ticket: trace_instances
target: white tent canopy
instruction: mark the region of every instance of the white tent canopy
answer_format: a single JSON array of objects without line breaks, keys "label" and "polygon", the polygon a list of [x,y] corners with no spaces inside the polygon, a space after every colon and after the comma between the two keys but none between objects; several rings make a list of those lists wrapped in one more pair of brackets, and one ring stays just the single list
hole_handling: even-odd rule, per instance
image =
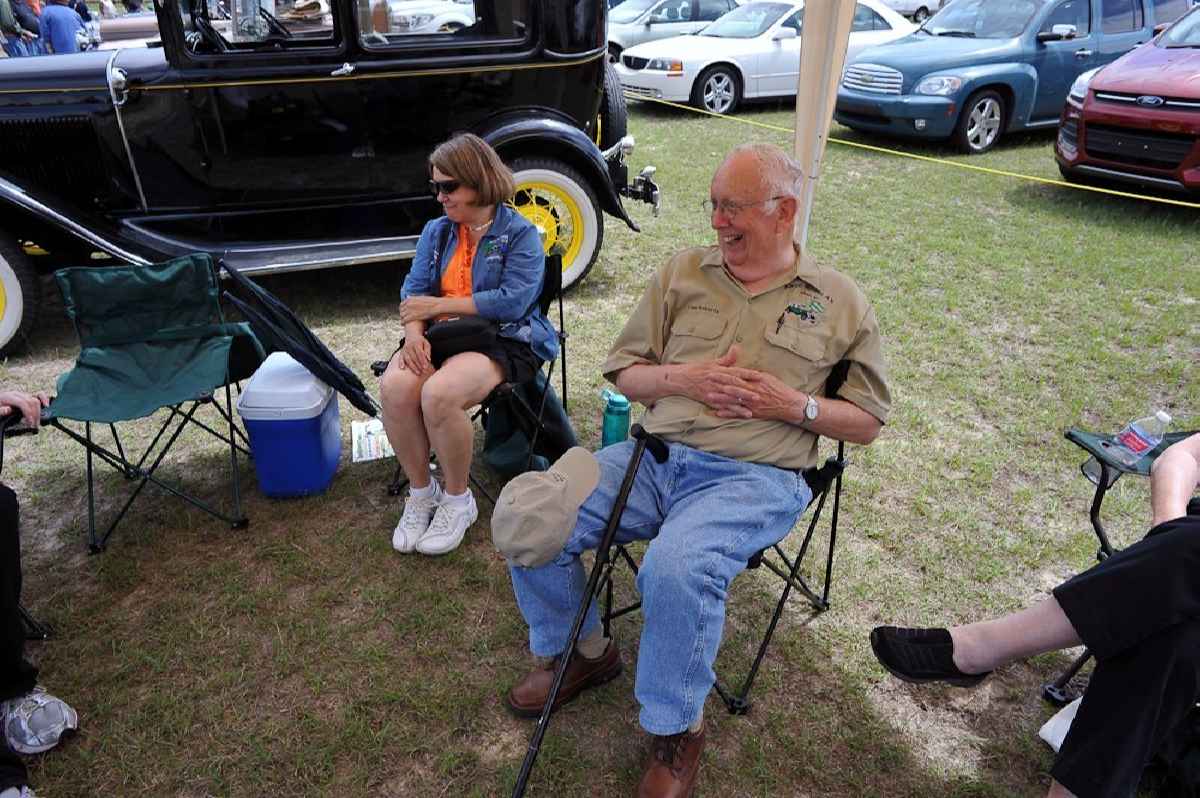
[{"label": "white tent canopy", "polygon": [[836,94],[846,55],[850,30],[857,0],[807,0],[804,14],[796,106],[794,154],[803,169],[804,176],[796,222],[795,238],[802,250],[806,248],[807,236],[812,204],[836,100]]}]

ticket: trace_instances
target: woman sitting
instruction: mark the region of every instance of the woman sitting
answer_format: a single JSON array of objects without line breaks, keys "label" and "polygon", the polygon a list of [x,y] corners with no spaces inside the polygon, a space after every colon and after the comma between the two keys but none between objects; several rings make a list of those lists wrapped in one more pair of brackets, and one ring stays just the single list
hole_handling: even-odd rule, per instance
[{"label": "woman sitting", "polygon": [[[544,255],[537,229],[505,203],[515,191],[513,175],[487,143],[473,134],[460,134],[438,146],[430,157],[430,187],[446,214],[424,226],[410,271],[401,290],[400,314],[404,329],[402,345],[393,356],[381,382],[385,431],[411,487],[393,537],[393,548],[402,553],[444,554],[457,548],[479,513],[467,484],[475,434],[467,412],[503,382],[521,383],[531,379],[542,362],[557,355],[558,338],[537,304],[544,278]],[[424,335],[432,323],[477,316],[495,323],[495,340],[441,359]],[[444,489],[430,478],[430,450],[436,453],[445,481]]]}]

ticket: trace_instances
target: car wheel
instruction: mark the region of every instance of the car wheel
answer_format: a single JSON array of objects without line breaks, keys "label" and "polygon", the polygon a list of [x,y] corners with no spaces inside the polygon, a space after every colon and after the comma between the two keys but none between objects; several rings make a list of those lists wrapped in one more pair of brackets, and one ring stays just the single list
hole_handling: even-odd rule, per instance
[{"label": "car wheel", "polygon": [[691,99],[692,105],[717,114],[729,114],[735,110],[741,99],[741,90],[740,77],[730,66],[718,65],[705,70],[694,84]]},{"label": "car wheel", "polygon": [[0,357],[5,357],[25,347],[35,325],[41,302],[41,283],[30,260],[16,241],[6,238],[0,241]]},{"label": "car wheel", "polygon": [[620,60],[622,49],[620,46],[613,43],[609,43],[608,48],[608,63],[613,64],[618,63]]},{"label": "car wheel", "polygon": [[551,158],[518,158],[511,163],[516,185],[513,206],[540,231],[547,254],[557,246],[562,251],[563,289],[570,287],[584,278],[596,261],[603,238],[603,215],[598,199],[588,183],[577,171],[559,160]]},{"label": "car wheel", "polygon": [[954,140],[959,149],[968,154],[981,154],[991,149],[999,139],[1004,127],[1006,112],[1003,99],[995,90],[981,90],[972,95],[964,105],[954,132]]},{"label": "car wheel", "polygon": [[611,64],[606,64],[604,86],[599,119],[600,128],[599,149],[606,150],[627,134],[627,109],[619,78]]},{"label": "car wheel", "polygon": [[920,24],[929,18],[930,14],[929,10],[922,6],[915,11],[912,18],[915,23]]}]

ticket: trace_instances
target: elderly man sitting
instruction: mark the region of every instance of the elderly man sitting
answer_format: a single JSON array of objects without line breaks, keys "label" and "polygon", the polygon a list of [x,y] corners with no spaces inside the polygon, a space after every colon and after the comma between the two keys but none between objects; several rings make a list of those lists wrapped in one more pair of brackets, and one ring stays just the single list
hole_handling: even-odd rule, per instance
[{"label": "elderly man sitting", "polygon": [[[816,463],[818,435],[867,444],[877,436],[890,406],[875,315],[854,281],[801,255],[792,241],[802,171],[790,157],[774,146],[749,145],[736,148],[717,169],[706,206],[719,245],[683,250],[656,273],[604,364],[604,375],[624,393],[649,408],[641,423],[670,444],[666,463],[645,457],[623,514],[617,541],[651,540],[637,579],[645,616],[635,686],[642,726],[653,738],[638,796],[684,796],[692,792],[704,743],[703,705],[715,679],[713,666],[721,639],[727,587],[753,554],[785,537],[813,497],[800,472]],[[511,566],[518,605],[530,627],[530,649],[543,661],[508,692],[505,702],[518,717],[537,717],[550,691],[555,658],[563,653],[585,582],[580,553],[598,544],[633,447],[630,441],[601,450],[599,484],[581,505],[573,531],[562,530],[563,548],[538,567]],[[604,638],[595,608],[588,615],[558,698],[561,704],[619,674],[622,665],[616,645]],[[851,363],[840,399],[818,395],[833,367],[842,359]]]}]

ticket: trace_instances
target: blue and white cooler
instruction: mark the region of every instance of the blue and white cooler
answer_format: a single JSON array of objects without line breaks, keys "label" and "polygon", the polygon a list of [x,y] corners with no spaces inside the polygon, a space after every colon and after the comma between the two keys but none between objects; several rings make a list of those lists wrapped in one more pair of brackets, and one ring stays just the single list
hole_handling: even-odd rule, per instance
[{"label": "blue and white cooler", "polygon": [[329,485],[337,468],[341,451],[341,440],[338,404],[334,390],[316,377],[288,354],[276,351],[270,355],[253,375],[238,400],[237,407],[248,433],[260,487],[270,497],[295,497],[323,492]]}]

